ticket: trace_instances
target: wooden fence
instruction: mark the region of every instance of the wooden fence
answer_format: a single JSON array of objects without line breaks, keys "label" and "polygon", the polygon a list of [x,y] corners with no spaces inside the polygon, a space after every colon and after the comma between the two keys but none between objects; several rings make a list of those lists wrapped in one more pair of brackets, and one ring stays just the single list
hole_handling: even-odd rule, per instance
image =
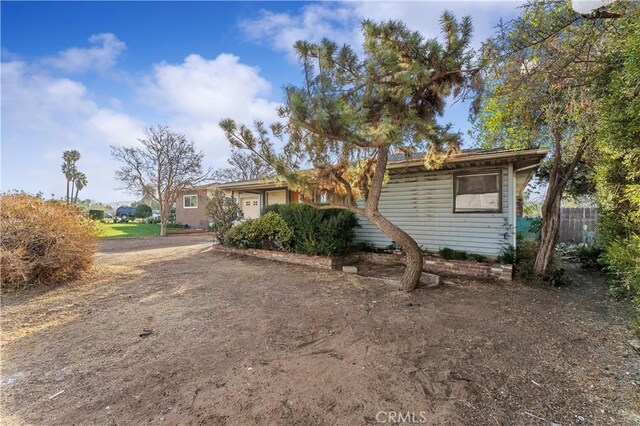
[{"label": "wooden fence", "polygon": [[560,229],[558,242],[583,243],[593,241],[596,231],[597,213],[597,209],[593,207],[580,207],[576,208],[561,208]]}]

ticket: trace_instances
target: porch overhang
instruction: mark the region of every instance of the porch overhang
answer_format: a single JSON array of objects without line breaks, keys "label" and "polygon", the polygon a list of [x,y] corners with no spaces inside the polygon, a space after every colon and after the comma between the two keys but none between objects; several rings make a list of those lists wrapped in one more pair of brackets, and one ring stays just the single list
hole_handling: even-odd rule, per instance
[{"label": "porch overhang", "polygon": [[452,155],[444,160],[441,166],[436,169],[427,169],[424,164],[424,158],[419,158],[390,162],[387,167],[390,173],[395,174],[413,173],[423,171],[429,171],[433,172],[478,167],[491,167],[503,165],[513,164],[514,171],[517,171],[530,169],[535,170],[542,162],[547,154],[548,150],[542,149],[530,149],[526,150],[503,150],[468,152],[462,152]]},{"label": "porch overhang", "polygon": [[246,192],[254,191],[277,190],[287,189],[287,183],[284,181],[273,179],[260,179],[258,180],[251,180],[226,183],[217,185],[216,187],[223,190],[234,191],[248,191]]}]

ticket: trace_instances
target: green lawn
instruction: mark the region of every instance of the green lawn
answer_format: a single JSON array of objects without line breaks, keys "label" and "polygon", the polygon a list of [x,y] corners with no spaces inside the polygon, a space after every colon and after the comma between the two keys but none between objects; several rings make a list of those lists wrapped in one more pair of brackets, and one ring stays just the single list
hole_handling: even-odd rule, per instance
[{"label": "green lawn", "polygon": [[124,223],[104,223],[96,222],[99,232],[98,234],[100,238],[134,237],[149,236],[159,236],[160,232],[160,224],[151,224],[134,222]]}]

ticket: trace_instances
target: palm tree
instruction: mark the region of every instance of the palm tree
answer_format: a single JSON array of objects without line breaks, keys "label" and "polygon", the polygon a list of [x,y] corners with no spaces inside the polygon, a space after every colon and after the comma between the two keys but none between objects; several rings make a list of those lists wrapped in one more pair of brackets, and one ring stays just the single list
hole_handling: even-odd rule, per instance
[{"label": "palm tree", "polygon": [[81,172],[76,172],[74,181],[76,192],[75,191],[75,196],[73,202],[74,204],[78,202],[78,195],[81,190],[85,187],[86,187],[88,182],[85,174]]},{"label": "palm tree", "polygon": [[67,181],[66,196],[66,202],[67,206],[71,201],[71,197],[73,194],[73,186],[70,192],[70,183],[74,182],[77,171],[76,163],[80,158],[80,153],[76,150],[71,150],[69,151],[63,151],[63,158],[62,171],[65,176]]}]

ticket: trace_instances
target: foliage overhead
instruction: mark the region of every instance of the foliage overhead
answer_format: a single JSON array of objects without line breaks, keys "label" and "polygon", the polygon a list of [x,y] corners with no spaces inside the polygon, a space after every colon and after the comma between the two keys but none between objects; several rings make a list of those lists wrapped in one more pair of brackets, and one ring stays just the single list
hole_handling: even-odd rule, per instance
[{"label": "foliage overhead", "polygon": [[[466,17],[458,21],[451,13],[444,13],[441,20],[444,41],[436,39],[425,40],[420,33],[408,30],[402,23],[394,21],[379,23],[364,21],[362,25],[364,57],[359,57],[349,45],[340,46],[326,39],[318,43],[299,41],[294,46],[303,70],[304,83],[301,87],[287,86],[285,90],[285,105],[277,111],[285,123],[276,123],[268,127],[257,121],[252,128],[224,119],[220,124],[232,145],[251,150],[305,194],[320,189],[332,190],[344,197],[344,204],[353,206],[358,195],[367,196],[379,151],[392,148],[410,155],[427,152],[447,153],[458,149],[459,135],[450,132],[450,126],[439,125],[436,119],[443,114],[446,99],[450,96],[464,97],[474,85],[478,85],[479,70],[472,67],[473,52],[468,48],[472,30],[471,19]],[[270,136],[282,140],[284,146],[280,153],[276,151]],[[312,169],[305,172],[300,171],[301,164]]]}]

